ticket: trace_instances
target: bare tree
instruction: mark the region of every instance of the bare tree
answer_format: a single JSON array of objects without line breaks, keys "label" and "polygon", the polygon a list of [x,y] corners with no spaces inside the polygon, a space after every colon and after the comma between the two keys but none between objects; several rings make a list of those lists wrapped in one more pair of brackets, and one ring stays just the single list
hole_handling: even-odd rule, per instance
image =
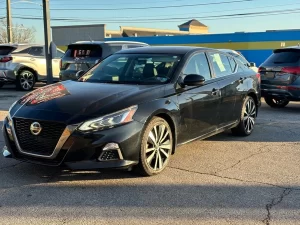
[{"label": "bare tree", "polygon": [[[31,43],[35,41],[35,33],[36,31],[34,27],[28,28],[27,28],[22,25],[21,25],[16,24],[12,25],[12,42],[15,43]],[[1,19],[0,22],[0,43],[6,43],[8,42],[7,35],[7,28],[6,19]]]}]

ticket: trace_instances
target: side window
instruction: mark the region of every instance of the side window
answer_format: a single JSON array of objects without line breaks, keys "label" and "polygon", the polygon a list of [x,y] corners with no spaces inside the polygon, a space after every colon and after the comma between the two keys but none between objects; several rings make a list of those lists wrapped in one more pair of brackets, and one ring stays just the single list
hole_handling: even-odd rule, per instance
[{"label": "side window", "polygon": [[26,48],[20,51],[15,51],[10,54],[27,54],[29,52],[30,48]]},{"label": "side window", "polygon": [[216,77],[216,78],[226,76],[232,74],[232,71],[230,63],[228,58],[226,55],[218,53],[210,52],[209,54],[214,70]]},{"label": "side window", "polygon": [[228,57],[230,64],[232,73],[233,72],[236,70],[237,64],[233,58],[232,57]]},{"label": "side window", "polygon": [[204,52],[201,52],[191,57],[183,71],[184,76],[185,75],[192,74],[202,75],[206,80],[210,80],[211,79],[211,75],[209,65],[207,59],[207,58]]},{"label": "side window", "polygon": [[35,56],[44,56],[44,51],[43,47],[31,47],[30,51],[29,52],[30,55]]}]

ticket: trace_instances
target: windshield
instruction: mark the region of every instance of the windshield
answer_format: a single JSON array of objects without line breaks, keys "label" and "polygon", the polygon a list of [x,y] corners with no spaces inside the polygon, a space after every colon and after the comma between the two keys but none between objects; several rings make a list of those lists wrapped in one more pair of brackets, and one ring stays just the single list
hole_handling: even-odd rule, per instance
[{"label": "windshield", "polygon": [[173,55],[141,54],[115,54],[105,59],[100,63],[87,72],[79,81],[86,82],[113,83],[120,83],[143,84],[158,84],[165,83],[169,82],[172,77],[174,70],[179,62],[181,57],[177,55]]}]

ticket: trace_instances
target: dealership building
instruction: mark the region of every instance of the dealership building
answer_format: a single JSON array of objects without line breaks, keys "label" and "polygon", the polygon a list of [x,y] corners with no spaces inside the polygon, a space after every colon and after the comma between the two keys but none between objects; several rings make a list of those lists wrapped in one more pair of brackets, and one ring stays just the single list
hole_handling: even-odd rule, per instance
[{"label": "dealership building", "polygon": [[79,41],[85,41],[90,40],[99,41],[103,41],[108,38],[136,37],[159,36],[170,36],[187,35],[208,34],[208,27],[202,23],[194,19],[189,21],[178,26],[178,30],[161,29],[121,26],[119,30],[107,30],[105,24],[82,25],[66,26],[52,26],[52,36],[54,43],[58,46],[65,46],[71,43]]}]

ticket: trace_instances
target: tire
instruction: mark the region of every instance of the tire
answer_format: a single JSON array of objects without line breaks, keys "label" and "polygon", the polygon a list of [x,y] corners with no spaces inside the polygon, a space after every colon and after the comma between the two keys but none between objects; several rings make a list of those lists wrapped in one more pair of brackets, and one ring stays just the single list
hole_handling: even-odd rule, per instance
[{"label": "tire", "polygon": [[284,99],[278,99],[271,97],[264,97],[265,101],[270,107],[275,108],[284,108],[287,104],[288,106],[289,101]]},{"label": "tire", "polygon": [[0,82],[0,87],[1,89],[4,85],[4,83],[2,82]]},{"label": "tire", "polygon": [[163,119],[159,117],[154,117],[148,124],[143,133],[141,144],[140,154],[139,159],[140,157],[139,163],[136,168],[137,172],[144,176],[149,176],[156,175],[162,172],[167,166],[171,156],[173,148],[173,136],[172,131],[168,123]]},{"label": "tire", "polygon": [[231,129],[231,130],[234,135],[241,136],[246,136],[250,135],[253,131],[255,123],[255,121],[257,113],[257,106],[254,100],[251,96],[247,96],[244,101],[241,113],[240,121],[237,127]]},{"label": "tire", "polygon": [[21,70],[17,78],[16,83],[17,90],[24,91],[28,91],[32,90],[34,86],[36,81],[34,73],[28,70]]}]

